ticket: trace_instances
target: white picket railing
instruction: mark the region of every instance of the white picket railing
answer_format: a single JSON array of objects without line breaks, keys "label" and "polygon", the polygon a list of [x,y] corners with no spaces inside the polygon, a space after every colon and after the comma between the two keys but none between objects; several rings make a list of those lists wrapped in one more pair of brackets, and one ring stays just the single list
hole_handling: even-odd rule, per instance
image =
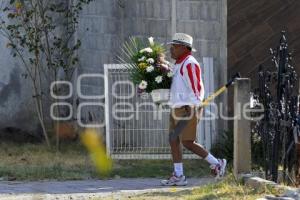
[{"label": "white picket railing", "polygon": [[[160,108],[152,103],[151,95],[138,95],[134,86],[129,80],[129,75],[128,71],[124,65],[116,64],[104,64],[105,90],[105,105],[106,143],[107,151],[113,159],[171,159],[171,154],[168,142],[168,138],[169,116],[170,112],[169,108]],[[199,124],[197,134],[197,139],[199,143],[209,149],[211,148],[212,137],[215,135],[215,120],[202,120]],[[202,68],[205,88],[208,94],[214,90],[213,79],[213,63],[212,58],[205,58],[203,67]],[[199,157],[184,149],[182,157],[189,159],[194,159]],[[206,113],[213,111],[209,105],[205,110]],[[124,119],[118,119],[122,117]]]}]

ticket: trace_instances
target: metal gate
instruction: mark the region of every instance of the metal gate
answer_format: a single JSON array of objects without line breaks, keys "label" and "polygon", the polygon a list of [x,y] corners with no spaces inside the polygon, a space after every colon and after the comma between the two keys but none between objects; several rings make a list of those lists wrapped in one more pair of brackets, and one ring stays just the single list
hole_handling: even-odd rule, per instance
[{"label": "metal gate", "polygon": [[[141,95],[137,93],[136,88],[129,80],[129,73],[124,65],[116,64],[104,64],[105,90],[105,110],[106,132],[106,143],[107,151],[113,159],[171,159],[171,154],[168,142],[168,132],[170,108],[164,107],[153,104],[150,94]],[[215,120],[201,120],[198,126],[197,139],[200,144],[210,150],[213,137],[215,134]],[[213,58],[204,58],[205,65],[202,69],[204,73],[204,83],[207,95],[214,90],[213,79]],[[183,151],[183,158],[190,159],[200,158],[185,149]],[[209,112],[213,112],[212,107],[208,106],[205,110],[204,116],[209,114]]]},{"label": "metal gate", "polygon": [[279,44],[275,49],[271,48],[271,59],[274,64],[273,68],[268,67],[266,70],[261,65],[258,74],[258,87],[254,92],[254,100],[262,105],[257,104],[258,107],[263,105],[264,111],[264,115],[262,119],[256,122],[256,124],[253,130],[254,137],[255,137],[261,140],[261,148],[263,152],[263,164],[266,178],[273,181],[278,182],[279,180],[279,172],[282,171],[282,177],[284,182],[298,187],[300,183],[300,175],[298,152],[300,134],[299,95],[297,90],[298,76],[295,70],[296,67],[288,48],[289,47],[287,38],[285,32],[282,32]]}]

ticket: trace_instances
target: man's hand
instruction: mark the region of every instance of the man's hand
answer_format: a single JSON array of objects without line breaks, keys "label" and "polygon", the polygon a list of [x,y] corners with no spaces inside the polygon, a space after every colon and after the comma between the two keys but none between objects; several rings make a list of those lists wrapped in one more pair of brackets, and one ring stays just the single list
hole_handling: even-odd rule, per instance
[{"label": "man's hand", "polygon": [[168,61],[166,60],[165,59],[165,55],[163,54],[159,54],[157,58],[157,65],[165,69],[169,69],[170,67],[170,65]]},{"label": "man's hand", "polygon": [[169,62],[165,60],[165,55],[161,53],[161,54],[158,55],[157,60],[157,64],[168,64]]}]

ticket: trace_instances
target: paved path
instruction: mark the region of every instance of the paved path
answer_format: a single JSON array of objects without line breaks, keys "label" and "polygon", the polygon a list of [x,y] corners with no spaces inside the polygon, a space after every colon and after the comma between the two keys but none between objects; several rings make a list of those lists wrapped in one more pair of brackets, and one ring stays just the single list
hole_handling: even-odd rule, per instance
[{"label": "paved path", "polygon": [[123,179],[101,180],[72,181],[59,182],[57,181],[29,182],[16,182],[0,181],[0,200],[25,200],[60,199],[70,199],[74,200],[79,199],[89,199],[99,197],[105,197],[119,195],[124,193],[127,194],[140,194],[150,192],[165,192],[187,190],[193,189],[195,187],[214,182],[216,181],[212,178],[197,178],[188,179],[188,186],[182,187],[165,187],[161,186],[158,179],[148,178],[146,179]]}]

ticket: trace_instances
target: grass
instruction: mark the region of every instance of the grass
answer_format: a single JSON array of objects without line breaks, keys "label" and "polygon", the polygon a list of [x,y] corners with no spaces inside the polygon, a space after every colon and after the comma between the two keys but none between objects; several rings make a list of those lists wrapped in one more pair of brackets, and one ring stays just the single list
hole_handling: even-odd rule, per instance
[{"label": "grass", "polygon": [[[172,171],[172,164],[170,160],[115,160],[113,164],[113,169],[111,173],[108,177],[99,177],[99,175],[93,166],[85,149],[80,143],[62,144],[59,152],[49,149],[45,145],[37,144],[25,144],[19,145],[11,143],[2,143],[0,145],[0,178],[3,180],[28,180],[32,181],[37,180],[81,180],[99,178],[103,178],[124,177],[128,178],[147,177],[167,177]],[[207,176],[209,173],[208,164],[201,160],[184,160],[185,174],[189,177],[196,177]]]},{"label": "grass", "polygon": [[245,200],[253,200],[266,195],[278,195],[283,192],[270,187],[264,187],[257,189],[252,188],[248,186],[246,186],[236,181],[232,175],[231,175],[224,180],[216,184],[212,184],[193,190],[192,195],[186,199],[192,200],[201,199],[205,200],[212,199]]},{"label": "grass", "polygon": [[[99,178],[103,179],[107,178],[120,177],[132,178],[155,177],[160,178],[168,176],[172,170],[172,164],[170,160],[122,160],[114,161],[112,173],[107,177],[99,177],[89,158],[85,149],[80,143],[66,144],[62,144],[59,152],[49,149],[45,145],[37,144],[26,144],[18,145],[11,143],[0,143],[0,178],[3,180],[27,180],[31,181],[38,180],[81,180]],[[156,193],[149,193],[138,195],[121,194],[121,199],[142,200],[169,200],[173,199],[194,200],[226,199],[231,200],[250,200],[259,198],[269,194],[277,195],[282,191],[276,191],[271,188],[261,188],[257,190],[253,189],[235,181],[232,175],[230,175],[220,182],[199,187],[193,190],[178,191],[175,187],[166,192]],[[207,176],[209,172],[208,164],[202,160],[184,160],[185,174],[188,177],[200,177]],[[111,196],[106,199],[111,199]]]},{"label": "grass", "polygon": [[[123,194],[122,196],[118,195],[118,199],[131,200],[172,200],[176,199],[181,200],[254,200],[258,198],[263,197],[267,195],[278,195],[284,191],[273,189],[275,188],[268,187],[256,189],[251,188],[241,184],[234,179],[232,175],[229,175],[223,180],[217,183],[210,184],[199,187],[190,191],[188,190],[178,191],[175,187],[170,189],[170,191],[166,192],[147,193],[139,195],[129,195]],[[102,200],[117,199],[112,196],[105,198],[101,198]],[[97,198],[93,200],[98,200]]]}]

